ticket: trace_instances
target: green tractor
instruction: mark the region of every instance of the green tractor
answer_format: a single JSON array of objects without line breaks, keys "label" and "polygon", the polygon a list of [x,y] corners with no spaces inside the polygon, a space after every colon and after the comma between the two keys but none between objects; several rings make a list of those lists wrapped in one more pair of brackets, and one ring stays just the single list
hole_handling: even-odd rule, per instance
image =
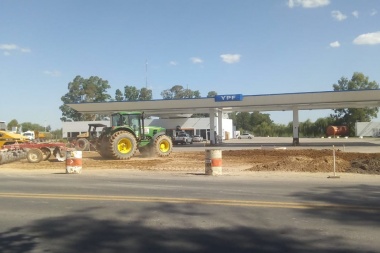
[{"label": "green tractor", "polygon": [[148,156],[157,155],[163,157],[168,156],[172,151],[173,144],[170,137],[166,135],[166,128],[152,126],[144,127],[144,114],[140,112],[119,112],[111,115],[111,127],[104,127],[99,137],[96,145],[98,151],[103,158],[111,159],[124,160],[130,159],[138,149],[143,156]]}]

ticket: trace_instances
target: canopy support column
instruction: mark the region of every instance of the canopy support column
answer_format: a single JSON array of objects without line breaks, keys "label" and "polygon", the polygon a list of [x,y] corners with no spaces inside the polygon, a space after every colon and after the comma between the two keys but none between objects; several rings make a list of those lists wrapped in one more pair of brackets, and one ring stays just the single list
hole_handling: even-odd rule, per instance
[{"label": "canopy support column", "polygon": [[293,111],[293,146],[297,146],[300,145],[299,140],[299,119],[298,108],[294,108]]},{"label": "canopy support column", "polygon": [[223,141],[223,114],[221,109],[219,109],[218,112],[218,131],[217,131],[219,139],[218,137],[218,144],[222,143]]},{"label": "canopy support column", "polygon": [[213,145],[215,144],[215,109],[211,108],[210,109],[210,144]]}]

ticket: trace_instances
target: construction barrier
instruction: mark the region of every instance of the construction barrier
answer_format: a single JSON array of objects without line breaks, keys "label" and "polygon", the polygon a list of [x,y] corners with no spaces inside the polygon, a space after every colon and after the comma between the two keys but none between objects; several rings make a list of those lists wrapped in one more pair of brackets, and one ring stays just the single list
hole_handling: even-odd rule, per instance
[{"label": "construction barrier", "polygon": [[222,175],[222,151],[217,149],[206,149],[205,158],[205,174],[208,175]]},{"label": "construction barrier", "polygon": [[67,151],[66,156],[66,173],[81,173],[82,169],[82,151]]}]

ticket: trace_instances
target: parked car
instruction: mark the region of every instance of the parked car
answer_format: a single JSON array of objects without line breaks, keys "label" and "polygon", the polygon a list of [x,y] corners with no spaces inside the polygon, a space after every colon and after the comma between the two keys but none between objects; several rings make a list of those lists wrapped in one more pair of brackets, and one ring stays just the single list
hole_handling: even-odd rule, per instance
[{"label": "parked car", "polygon": [[239,134],[238,139],[252,139],[254,136],[248,133],[244,133],[240,135]]},{"label": "parked car", "polygon": [[193,138],[193,142],[202,142],[203,141],[203,137],[199,135],[194,135]]},{"label": "parked car", "polygon": [[185,145],[186,144],[192,144],[193,142],[193,141],[192,137],[188,134],[184,132],[179,132],[177,136],[173,138],[172,142],[173,142],[174,145],[181,144]]}]

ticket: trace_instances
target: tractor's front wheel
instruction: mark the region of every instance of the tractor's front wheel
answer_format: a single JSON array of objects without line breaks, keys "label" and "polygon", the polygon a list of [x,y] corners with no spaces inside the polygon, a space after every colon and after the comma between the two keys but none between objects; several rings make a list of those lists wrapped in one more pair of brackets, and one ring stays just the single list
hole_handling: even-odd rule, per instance
[{"label": "tractor's front wheel", "polygon": [[111,154],[113,159],[124,160],[130,159],[135,153],[137,149],[137,143],[136,139],[134,135],[126,131],[120,131],[113,134],[110,139],[110,148]]},{"label": "tractor's front wheel", "polygon": [[153,147],[155,154],[161,157],[169,156],[172,151],[173,144],[171,138],[166,135],[162,135],[160,136],[159,136],[154,140]]}]

